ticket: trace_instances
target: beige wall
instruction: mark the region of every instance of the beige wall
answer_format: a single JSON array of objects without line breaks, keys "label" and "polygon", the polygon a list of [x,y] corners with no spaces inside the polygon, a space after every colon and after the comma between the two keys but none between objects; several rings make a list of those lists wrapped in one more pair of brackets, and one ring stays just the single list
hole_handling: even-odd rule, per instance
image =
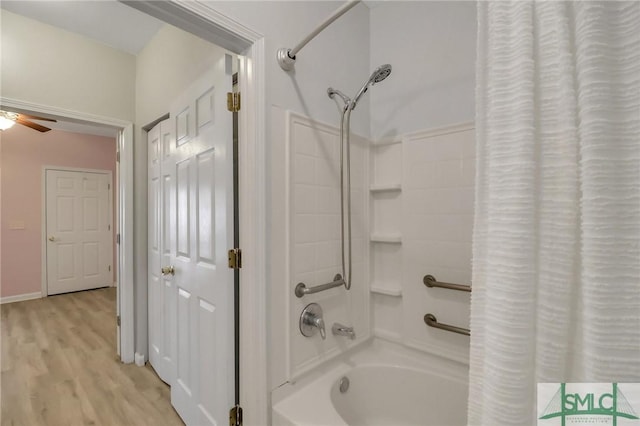
[{"label": "beige wall", "polygon": [[3,97],[133,122],[135,111],[135,56],[114,49],[86,38],[7,11],[1,10],[1,40],[2,56],[1,93]]},{"label": "beige wall", "polygon": [[158,118],[169,111],[170,104],[191,82],[214,64],[224,54],[225,50],[190,34],[166,24],[154,37],[137,56],[136,65],[135,91],[136,95],[136,123],[139,128]]}]

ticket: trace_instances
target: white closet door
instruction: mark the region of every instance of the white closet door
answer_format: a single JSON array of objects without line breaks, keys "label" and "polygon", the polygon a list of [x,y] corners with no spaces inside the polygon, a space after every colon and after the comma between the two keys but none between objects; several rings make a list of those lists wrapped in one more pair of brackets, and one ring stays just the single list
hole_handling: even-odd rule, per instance
[{"label": "white closet door", "polygon": [[46,170],[46,233],[47,237],[46,256],[47,295],[51,295],[110,286],[113,282],[113,232],[111,228],[111,216],[110,175],[106,173],[95,173],[59,170]]},{"label": "white closet door", "polygon": [[175,331],[176,289],[173,282],[173,276],[169,273],[162,274],[162,266],[171,266],[169,224],[171,220],[171,187],[174,168],[166,162],[171,160],[170,151],[174,138],[171,120],[167,119],[156,125],[148,134],[148,296],[149,350],[149,361],[161,379],[171,385],[175,376]]},{"label": "white closet door", "polygon": [[232,114],[226,109],[226,93],[231,91],[231,57],[227,55],[215,67],[200,78],[175,102],[170,114],[175,126],[175,140],[171,148],[171,164],[175,173],[171,182],[171,211],[176,213],[171,218],[169,226],[171,250],[171,263],[175,269],[174,284],[177,288],[176,333],[177,338],[176,377],[171,389],[172,403],[187,425],[222,425],[228,422],[229,409],[234,405],[234,294],[233,270],[227,266],[227,251],[233,245],[233,187]]}]

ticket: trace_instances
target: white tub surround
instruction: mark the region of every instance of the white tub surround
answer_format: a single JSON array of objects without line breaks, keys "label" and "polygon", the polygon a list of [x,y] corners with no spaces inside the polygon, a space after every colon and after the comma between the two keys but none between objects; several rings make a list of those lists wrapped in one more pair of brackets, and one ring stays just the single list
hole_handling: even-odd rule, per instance
[{"label": "white tub surround", "polygon": [[[303,377],[295,385],[287,384],[273,392],[273,423],[279,425],[355,426],[359,425],[402,426],[416,425],[425,426],[466,425],[467,373],[466,366],[435,356],[428,356],[395,344],[375,340],[353,351],[343,354],[318,372]],[[340,392],[340,382],[343,377],[348,377],[349,387],[345,393]]]},{"label": "white tub surround", "polygon": [[[369,306],[368,255],[366,248],[368,236],[368,212],[366,208],[368,200],[368,144],[366,139],[356,135],[351,136],[351,175],[353,254],[352,284],[349,291],[341,286],[313,294],[297,297],[294,292],[297,283],[304,283],[308,288],[331,282],[337,273],[342,274],[340,236],[340,157],[339,128],[316,121],[290,111],[279,111],[286,124],[287,153],[288,157],[286,213],[291,224],[287,243],[288,257],[290,261],[282,296],[287,302],[286,333],[285,374],[286,380],[291,381],[370,337]],[[326,341],[319,336],[304,337],[299,330],[299,317],[304,308],[313,301],[322,307],[326,332]],[[355,328],[356,339],[333,335],[331,328],[335,322]]]},{"label": "white tub surround", "polygon": [[437,288],[427,288],[423,283],[424,275],[434,275],[441,281],[469,285],[471,281],[471,239],[473,220],[475,162],[474,123],[463,123],[398,136],[394,139],[371,145],[370,156],[371,181],[370,186],[371,232],[370,263],[373,321],[373,328],[375,336],[468,364],[469,337],[429,327],[423,321],[424,314],[431,313],[441,322],[468,329],[469,313],[469,293]]}]

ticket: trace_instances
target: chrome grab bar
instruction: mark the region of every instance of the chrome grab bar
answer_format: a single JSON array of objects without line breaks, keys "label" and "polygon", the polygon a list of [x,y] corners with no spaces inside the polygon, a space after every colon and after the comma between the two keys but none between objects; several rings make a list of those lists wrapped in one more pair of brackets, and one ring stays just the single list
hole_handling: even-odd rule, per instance
[{"label": "chrome grab bar", "polygon": [[467,285],[453,284],[452,283],[438,282],[434,276],[430,275],[425,275],[423,279],[423,283],[430,288],[437,287],[467,292],[471,292],[471,286]]},{"label": "chrome grab bar", "polygon": [[300,298],[307,294],[312,294],[316,293],[346,284],[343,278],[339,273],[334,276],[334,281],[324,284],[313,287],[308,287],[302,282],[297,284],[295,288],[295,295]]},{"label": "chrome grab bar", "polygon": [[465,335],[470,336],[470,330],[465,328],[458,327],[446,324],[439,323],[434,315],[428,312],[424,317],[424,321],[428,326],[456,333]]}]

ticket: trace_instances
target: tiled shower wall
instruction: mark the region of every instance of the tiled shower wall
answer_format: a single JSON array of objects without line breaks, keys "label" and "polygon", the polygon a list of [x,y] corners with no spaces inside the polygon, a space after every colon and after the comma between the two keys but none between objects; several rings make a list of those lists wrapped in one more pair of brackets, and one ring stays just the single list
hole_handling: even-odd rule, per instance
[{"label": "tiled shower wall", "polygon": [[[341,272],[340,219],[340,158],[339,129],[288,111],[287,116],[288,128],[289,180],[288,213],[290,217],[289,254],[290,264],[286,298],[288,303],[288,379],[291,380],[370,336],[367,257],[368,212],[366,208],[368,173],[368,144],[366,140],[357,136],[351,136],[351,176],[353,247],[353,273],[351,290],[340,287],[298,298],[294,293],[295,286],[302,281],[309,287],[331,282],[336,274]],[[320,304],[323,310],[326,327],[326,340],[322,340],[319,334],[312,337],[304,337],[299,330],[299,317],[305,306],[313,302]],[[357,339],[352,341],[343,336],[332,336],[331,327],[335,321],[355,328]]]},{"label": "tiled shower wall", "polygon": [[469,337],[428,327],[423,320],[425,313],[432,313],[441,322],[465,328],[469,326],[469,293],[436,288],[427,288],[423,283],[424,274],[433,275],[440,281],[462,284],[471,284],[471,241],[473,220],[475,163],[474,131],[471,123],[409,134],[393,142],[371,148],[371,199],[372,221],[371,244],[371,285],[374,334],[379,337],[462,362],[468,363]]},{"label": "tiled shower wall", "polygon": [[[339,129],[288,111],[282,111],[281,119],[286,122],[286,149],[288,158],[286,174],[287,195],[283,209],[288,226],[287,245],[288,273],[281,293],[275,295],[281,302],[286,326],[281,341],[286,344],[273,355],[282,358],[284,379],[291,381],[374,334],[378,337],[464,363],[468,362],[468,337],[430,328],[422,320],[426,313],[433,313],[439,321],[462,327],[469,327],[469,294],[423,286],[423,275],[431,274],[441,281],[469,284],[471,279],[471,245],[474,187],[474,128],[469,124],[412,133],[382,145],[373,145],[364,138],[352,136],[352,211],[354,259],[352,289],[348,291],[341,287],[299,298],[293,292],[299,281],[313,287],[328,282],[341,270],[340,245]],[[308,338],[299,332],[299,314],[311,302],[319,303],[324,311],[328,339],[322,340],[318,335]],[[357,337],[355,341],[331,334],[330,328],[335,321],[354,327]]]}]

